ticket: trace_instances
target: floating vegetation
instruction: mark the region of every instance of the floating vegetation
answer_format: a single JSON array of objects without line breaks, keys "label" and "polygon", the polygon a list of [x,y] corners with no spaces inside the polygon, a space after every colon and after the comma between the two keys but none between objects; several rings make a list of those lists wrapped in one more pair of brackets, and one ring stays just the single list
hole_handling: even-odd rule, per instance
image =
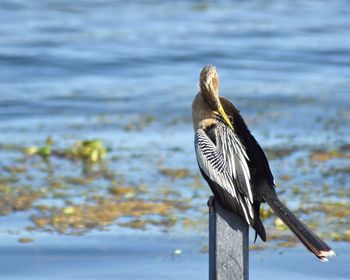
[{"label": "floating vegetation", "polygon": [[7,215],[13,212],[18,211],[22,211],[27,210],[32,208],[33,202],[44,196],[44,193],[41,191],[35,191],[28,187],[13,187],[6,185],[0,185],[0,215]]},{"label": "floating vegetation", "polygon": [[136,196],[136,192],[135,188],[122,186],[113,186],[109,188],[109,192],[117,197],[132,198]]},{"label": "floating vegetation", "polygon": [[331,176],[339,174],[350,174],[350,166],[345,166],[347,167],[332,168],[326,171],[322,172],[322,175],[325,176]]},{"label": "floating vegetation", "polygon": [[277,244],[278,247],[289,248],[294,247],[298,244],[298,240],[296,239],[290,239],[290,240],[279,242]]},{"label": "floating vegetation", "polygon": [[24,238],[20,238],[19,237],[18,242],[23,243],[29,243],[34,242],[34,239],[33,238],[23,237]]},{"label": "floating vegetation", "polygon": [[255,244],[250,244],[249,246],[249,250],[252,251],[261,251],[265,249],[266,249],[267,245],[266,247],[266,243],[258,243],[260,244],[253,243]]},{"label": "floating vegetation", "polygon": [[274,222],[275,227],[278,229],[283,231],[288,230],[287,226],[285,225],[281,219],[277,218]]},{"label": "floating vegetation", "polygon": [[[27,211],[33,225],[26,229],[35,231],[57,232],[63,234],[80,234],[92,230],[104,229],[111,225],[137,230],[146,230],[156,228],[163,231],[174,230],[184,230],[202,233],[206,231],[208,220],[206,203],[210,190],[197,173],[192,174],[190,169],[164,167],[165,162],[155,163],[155,172],[145,179],[128,178],[123,165],[120,172],[119,164],[124,164],[122,153],[108,150],[101,140],[78,141],[67,147],[58,147],[52,139],[48,137],[43,146],[24,147],[1,144],[0,149],[11,149],[11,155],[18,153],[18,157],[0,167],[2,172],[0,179],[0,215],[9,215],[16,211]],[[288,166],[300,166],[308,172],[312,168],[318,172],[319,182],[312,178],[302,179],[294,174],[290,174],[288,170],[276,175],[287,187],[277,190],[293,200],[294,208],[304,221],[324,237],[338,241],[350,241],[349,227],[350,219],[350,192],[346,186],[350,183],[345,179],[345,184],[333,186],[332,180],[342,176],[338,174],[348,174],[349,170],[344,160],[340,166],[322,164],[328,159],[347,159],[349,148],[344,144],[338,151],[299,151],[302,156],[288,157],[297,149],[293,148],[268,150],[269,156],[275,159],[277,164],[288,161]],[[269,246],[288,247],[298,243],[266,204],[262,204],[260,213],[265,225],[268,239],[274,242],[265,244],[260,242],[251,246],[251,250],[260,250]],[[139,161],[144,161],[146,156],[140,151],[137,157],[131,157]],[[153,120],[145,118],[146,123]],[[175,148],[174,152],[183,152]],[[309,155],[309,160],[305,159],[305,155]],[[143,169],[136,167],[137,172]],[[321,164],[313,164],[315,160]],[[322,178],[320,174],[328,176]],[[325,198],[330,200],[325,202]]]},{"label": "floating vegetation", "polygon": [[320,150],[318,151],[314,151],[314,152],[310,154],[310,159],[313,161],[327,161],[333,159],[346,158],[350,158],[350,154],[346,153],[336,150],[330,150],[328,151]]},{"label": "floating vegetation", "polygon": [[206,228],[207,228],[207,216],[200,218],[195,218],[185,217],[183,220],[183,227],[186,229],[198,230],[202,230]]},{"label": "floating vegetation", "polygon": [[268,159],[272,160],[276,159],[280,159],[288,156],[295,152],[298,149],[294,148],[290,148],[291,147],[287,148],[268,148],[264,148],[264,150],[267,155]]},{"label": "floating vegetation", "polygon": [[174,189],[174,188],[169,187],[165,187],[160,190],[161,194],[165,197],[180,197],[181,195],[181,193],[175,190]]},{"label": "floating vegetation", "polygon": [[32,216],[32,219],[35,225],[39,228],[50,230],[54,230],[63,233],[75,233],[84,232],[92,228],[98,228],[112,224],[113,221],[121,217],[138,218],[126,223],[122,223],[119,225],[137,228],[144,228],[146,224],[163,225],[169,226],[169,223],[155,221],[155,220],[140,219],[140,217],[151,215],[168,216],[174,208],[177,208],[179,202],[171,201],[165,201],[152,202],[140,200],[122,201],[116,201],[112,199],[101,197],[94,205],[84,204],[74,205],[67,207],[49,207],[40,213]]},{"label": "floating vegetation", "polygon": [[91,140],[89,141],[79,141],[73,145],[68,149],[65,152],[65,157],[72,159],[82,159],[82,160],[94,163],[98,162],[103,158],[104,158],[107,153],[107,149],[104,145],[101,140]]},{"label": "floating vegetation", "polygon": [[267,219],[271,217],[273,214],[274,216],[273,210],[272,212],[271,208],[266,208],[262,206],[260,209],[260,217],[263,219]]},{"label": "floating vegetation", "polygon": [[350,230],[346,230],[346,231],[342,233],[334,232],[331,234],[332,239],[335,241],[337,241],[350,242]]},{"label": "floating vegetation", "polygon": [[28,147],[24,149],[24,153],[31,156],[36,155],[38,155],[44,158],[46,158],[50,156],[52,151],[52,146],[53,142],[51,137],[50,137],[46,139],[45,144],[45,145],[41,147],[33,146]]},{"label": "floating vegetation", "polygon": [[[23,166],[5,166],[7,167],[2,168],[6,171],[12,174],[14,174],[23,173],[27,171],[27,168]],[[8,177],[11,178],[13,179],[13,177]]]},{"label": "floating vegetation", "polygon": [[350,203],[344,202],[321,202],[316,205],[307,207],[300,207],[299,211],[305,214],[309,214],[317,212],[321,212],[326,215],[331,217],[340,218],[346,218],[350,219]]},{"label": "floating vegetation", "polygon": [[284,181],[290,181],[292,178],[292,176],[288,175],[285,175],[281,176],[281,179]]},{"label": "floating vegetation", "polygon": [[182,168],[177,169],[167,168],[160,168],[159,171],[161,174],[172,178],[173,179],[182,179],[190,176],[190,173],[188,169]]},{"label": "floating vegetation", "polygon": [[153,115],[149,114],[145,114],[131,120],[124,126],[124,130],[127,131],[138,131],[143,129],[155,121],[155,117]]},{"label": "floating vegetation", "polygon": [[144,230],[150,225],[160,227],[168,228],[173,227],[176,223],[176,219],[173,219],[166,216],[165,216],[160,219],[162,220],[148,219],[137,219],[122,223],[118,223],[119,226],[136,229],[140,229]]},{"label": "floating vegetation", "polygon": [[95,140],[78,141],[65,150],[53,149],[53,140],[49,137],[46,141],[44,146],[40,147],[35,146],[31,146],[24,149],[24,153],[27,155],[32,156],[38,155],[44,158],[47,158],[51,156],[63,157],[72,160],[82,160],[88,162],[95,163],[100,161],[104,158],[107,153],[107,149],[104,145],[102,141],[97,139]]},{"label": "floating vegetation", "polygon": [[86,185],[90,183],[93,179],[93,177],[84,176],[81,176],[77,177],[63,177],[62,180],[64,183],[72,185]]},{"label": "floating vegetation", "polygon": [[11,176],[3,176],[5,177],[0,177],[0,185],[5,184],[14,183],[18,182],[19,179],[17,177]]}]

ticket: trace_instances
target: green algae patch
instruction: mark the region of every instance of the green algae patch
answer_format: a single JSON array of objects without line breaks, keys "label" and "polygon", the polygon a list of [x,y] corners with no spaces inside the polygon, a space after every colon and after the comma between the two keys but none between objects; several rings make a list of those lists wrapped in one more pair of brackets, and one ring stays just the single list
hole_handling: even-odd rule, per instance
[{"label": "green algae patch", "polygon": [[38,155],[44,158],[46,158],[50,156],[52,152],[52,147],[53,141],[51,137],[50,137],[46,139],[45,144],[41,147],[35,146],[31,146],[24,149],[24,153],[29,156]]},{"label": "green algae patch", "polygon": [[43,158],[47,158],[53,156],[66,158],[72,160],[81,160],[92,163],[96,163],[101,161],[106,155],[108,150],[105,146],[101,140],[97,139],[92,140],[78,141],[73,144],[68,148],[63,150],[59,149],[55,149],[53,145],[54,144],[53,140],[49,137],[46,141],[44,145],[40,147],[36,146],[31,146],[22,149],[24,153],[28,156],[40,156]]},{"label": "green algae patch", "polygon": [[268,208],[262,207],[260,209],[260,217],[264,220],[269,218],[275,213],[270,209],[272,208]]},{"label": "green algae patch", "polygon": [[280,230],[283,231],[289,230],[288,229],[287,227],[281,219],[277,218],[274,222],[275,227]]},{"label": "green algae patch", "polygon": [[107,153],[107,148],[106,148],[101,140],[90,140],[88,141],[79,141],[77,142],[68,149],[65,151],[65,155],[67,158],[76,159],[82,159],[82,160],[94,163],[101,161],[105,156]]}]

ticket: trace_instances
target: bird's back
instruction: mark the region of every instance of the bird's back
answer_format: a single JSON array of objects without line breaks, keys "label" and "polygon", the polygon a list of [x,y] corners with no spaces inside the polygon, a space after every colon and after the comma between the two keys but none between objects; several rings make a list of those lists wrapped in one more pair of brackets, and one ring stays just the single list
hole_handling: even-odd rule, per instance
[{"label": "bird's back", "polygon": [[220,96],[220,100],[224,109],[233,125],[236,134],[245,148],[249,159],[248,164],[251,174],[252,184],[256,191],[256,193],[259,193],[259,186],[266,184],[270,186],[274,186],[274,180],[268,161],[264,152],[259,144],[248,128],[238,109],[228,100]]}]

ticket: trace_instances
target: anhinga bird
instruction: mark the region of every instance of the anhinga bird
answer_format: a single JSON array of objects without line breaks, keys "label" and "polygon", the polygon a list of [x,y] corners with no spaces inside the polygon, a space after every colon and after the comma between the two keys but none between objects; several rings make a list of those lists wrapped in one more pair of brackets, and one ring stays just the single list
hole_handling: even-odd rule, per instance
[{"label": "anhinga bird", "polygon": [[198,164],[202,175],[209,185],[216,199],[221,206],[240,215],[256,232],[255,241],[258,234],[262,240],[266,242],[266,233],[259,214],[261,202],[267,202],[275,213],[288,227],[305,246],[309,250],[321,260],[326,261],[328,257],[335,255],[333,250],[290,211],[277,196],[273,177],[266,157],[262,149],[250,132],[245,122],[234,105],[224,98],[219,96],[219,83],[218,74],[214,66],[205,66],[201,72],[200,77],[200,91],[196,96],[192,105],[192,115],[195,134],[195,148]]}]

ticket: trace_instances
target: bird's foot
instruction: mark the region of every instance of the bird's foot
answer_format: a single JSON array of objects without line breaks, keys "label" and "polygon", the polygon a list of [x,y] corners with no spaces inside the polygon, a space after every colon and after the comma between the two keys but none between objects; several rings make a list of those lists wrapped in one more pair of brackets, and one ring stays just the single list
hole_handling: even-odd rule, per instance
[{"label": "bird's foot", "polygon": [[215,209],[215,198],[214,196],[210,196],[207,202],[207,204],[209,208],[209,213],[213,213]]}]

